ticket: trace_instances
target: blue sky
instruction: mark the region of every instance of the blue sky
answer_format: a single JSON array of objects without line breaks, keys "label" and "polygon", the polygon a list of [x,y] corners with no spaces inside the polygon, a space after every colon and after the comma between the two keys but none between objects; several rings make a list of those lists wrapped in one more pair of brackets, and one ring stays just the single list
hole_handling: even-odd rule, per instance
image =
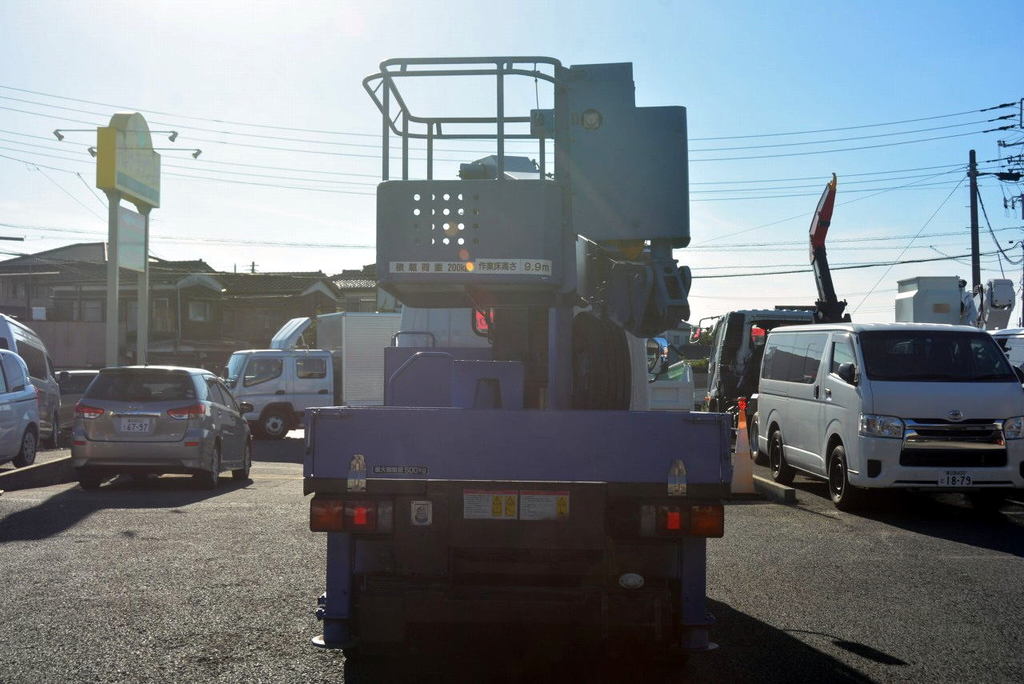
[{"label": "blue sky", "polygon": [[[972,147],[982,162],[1024,150],[998,147],[996,140],[1020,141],[1022,131],[978,132],[1015,121],[986,122],[1019,109],[977,110],[1024,97],[1024,86],[1014,72],[1023,12],[1019,2],[814,3],[810,2],[430,2],[178,2],[3,2],[0,14],[0,235],[25,236],[25,242],[0,242],[6,252],[33,252],[77,241],[103,239],[106,221],[87,147],[95,142],[93,133],[71,133],[61,144],[50,134],[54,128],[92,128],[122,109],[141,111],[154,129],[174,128],[181,136],[164,154],[163,202],[153,216],[152,253],[168,259],[202,258],[218,269],[338,271],[374,261],[374,187],[379,173],[377,116],[360,83],[385,58],[404,56],[549,54],[566,64],[633,61],[638,105],[686,105],[689,119],[692,247],[675,255],[699,276],[800,269],[807,261],[806,230],[818,196],[833,171],[839,175],[839,194],[830,236],[830,260],[839,265],[964,254],[969,246],[965,165]],[[813,302],[814,288],[810,273],[696,280],[692,292],[693,319],[734,308]],[[948,261],[835,272],[836,287],[860,321],[891,321],[896,280],[917,275],[970,275],[968,262]],[[1000,243],[1024,237],[1020,209],[1004,211],[1003,200],[1023,190],[988,176],[980,178],[984,205]],[[447,89],[421,92],[422,107],[455,113],[480,109],[486,102]],[[998,259],[985,257],[982,278],[1000,276]],[[449,149],[484,151],[479,145],[447,143]],[[1020,266],[1003,262],[1007,275],[1019,280]],[[981,250],[993,252],[993,241],[984,230]],[[476,154],[450,151],[450,158],[469,160]],[[517,100],[531,106],[532,87]],[[186,151],[194,146],[204,151],[197,161]],[[801,135],[765,134],[842,129]],[[924,118],[899,125],[871,125]]]}]

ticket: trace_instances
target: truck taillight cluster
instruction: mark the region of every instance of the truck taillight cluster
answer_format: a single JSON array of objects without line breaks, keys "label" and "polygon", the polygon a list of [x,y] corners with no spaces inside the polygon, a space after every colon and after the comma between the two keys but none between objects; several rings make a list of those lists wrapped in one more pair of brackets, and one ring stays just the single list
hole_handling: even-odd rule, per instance
[{"label": "truck taillight cluster", "polygon": [[394,508],[392,500],[347,499],[325,496],[315,496],[310,503],[310,530],[317,532],[343,532],[385,534],[393,531]]},{"label": "truck taillight cluster", "polygon": [[722,537],[724,533],[724,508],[721,503],[705,502],[666,501],[662,502],[642,503],[618,502],[610,507],[608,522],[608,532],[614,537],[627,539],[638,537],[652,539],[670,539],[684,537]]},{"label": "truck taillight cluster", "polygon": [[642,505],[640,513],[640,535],[646,537],[668,537],[685,536],[722,537],[724,533],[724,508],[722,504],[701,503],[703,504],[672,504]]}]

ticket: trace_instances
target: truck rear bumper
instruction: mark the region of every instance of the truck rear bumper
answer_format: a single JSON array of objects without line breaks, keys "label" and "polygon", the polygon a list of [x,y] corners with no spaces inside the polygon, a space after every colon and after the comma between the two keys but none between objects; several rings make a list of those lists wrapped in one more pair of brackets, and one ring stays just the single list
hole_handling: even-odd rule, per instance
[{"label": "truck rear bumper", "polygon": [[[606,640],[627,637],[658,645],[679,644],[684,625],[679,624],[675,592],[667,586],[628,590],[599,587],[513,587],[497,585],[462,587],[424,581],[371,577],[358,577],[354,601],[356,623],[355,635],[358,641],[376,644],[416,642],[437,631],[447,631],[469,626],[486,630],[488,626],[500,626],[511,637],[529,637],[535,628],[575,639]],[[707,624],[689,627],[707,629]]]}]

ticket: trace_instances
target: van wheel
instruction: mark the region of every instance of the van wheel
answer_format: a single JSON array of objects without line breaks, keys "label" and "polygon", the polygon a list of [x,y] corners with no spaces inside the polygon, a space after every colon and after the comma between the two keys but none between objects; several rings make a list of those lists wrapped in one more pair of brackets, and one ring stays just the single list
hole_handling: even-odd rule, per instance
[{"label": "van wheel", "polygon": [[748,422],[748,441],[755,464],[763,466],[768,464],[767,454],[760,450],[758,440],[758,432],[756,420],[757,414],[754,414]]},{"label": "van wheel", "polygon": [[256,425],[256,431],[258,435],[264,439],[275,440],[284,438],[290,427],[288,418],[284,412],[278,409],[271,409],[263,414]]},{"label": "van wheel", "polygon": [[48,449],[53,449],[58,448],[60,431],[58,414],[54,411],[51,421],[52,430],[49,438],[41,440],[42,446]]},{"label": "van wheel", "polygon": [[776,430],[770,433],[768,455],[772,480],[777,483],[784,485],[788,485],[792,483],[796,472],[786,463],[781,435],[780,431]]},{"label": "van wheel", "polygon": [[837,509],[845,511],[853,510],[863,505],[864,493],[862,489],[853,486],[849,483],[847,462],[844,447],[840,444],[834,447],[830,453],[828,465],[828,483],[830,497]]},{"label": "van wheel", "polygon": [[31,465],[35,462],[37,450],[37,441],[35,431],[30,427],[25,430],[22,438],[20,449],[17,455],[12,459],[12,463],[17,467],[25,467]]}]

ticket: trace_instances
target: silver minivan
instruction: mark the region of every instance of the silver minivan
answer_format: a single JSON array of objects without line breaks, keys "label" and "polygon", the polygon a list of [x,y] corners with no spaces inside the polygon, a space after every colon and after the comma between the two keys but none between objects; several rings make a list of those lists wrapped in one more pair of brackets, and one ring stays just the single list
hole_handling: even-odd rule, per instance
[{"label": "silver minivan", "polygon": [[797,472],[828,480],[830,497],[840,510],[862,503],[866,489],[893,488],[964,492],[980,507],[998,505],[1008,489],[1024,487],[1024,397],[1020,377],[989,333],[965,326],[899,323],[895,324],[848,324],[792,326],[768,333],[759,383],[757,414],[759,448],[768,454],[773,479],[787,485]]},{"label": "silver minivan", "polygon": [[25,361],[32,381],[39,394],[39,440],[42,445],[56,448],[60,431],[60,392],[53,370],[53,363],[42,340],[31,328],[8,316],[0,313],[0,349],[5,349],[15,352]]},{"label": "silver minivan", "polygon": [[21,357],[10,351],[0,350],[0,463],[11,461],[17,467],[24,467],[34,464],[36,456],[39,422],[37,391],[29,379],[27,366]]},{"label": "silver minivan", "polygon": [[248,481],[251,463],[251,439],[248,425],[242,414],[252,406],[237,403],[220,378],[202,369],[153,366],[104,368],[89,385],[75,409],[76,416],[72,433],[71,459],[80,485],[85,489],[96,489],[107,478],[116,474],[140,475],[170,473],[190,473],[202,487],[216,488],[221,471],[230,470],[234,479]]}]

